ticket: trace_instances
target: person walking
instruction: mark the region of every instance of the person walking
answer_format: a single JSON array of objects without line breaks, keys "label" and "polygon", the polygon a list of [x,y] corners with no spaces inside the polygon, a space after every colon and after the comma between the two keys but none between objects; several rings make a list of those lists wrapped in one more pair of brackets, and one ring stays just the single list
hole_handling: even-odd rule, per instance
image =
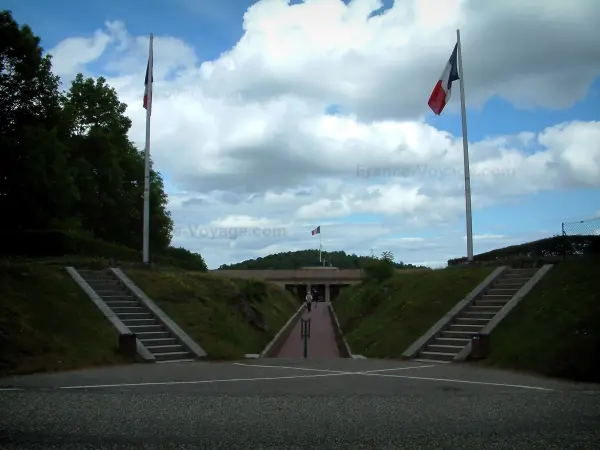
[{"label": "person walking", "polygon": [[308,291],[305,298],[307,307],[307,310],[310,314],[311,310],[311,309],[313,297],[310,291]]}]

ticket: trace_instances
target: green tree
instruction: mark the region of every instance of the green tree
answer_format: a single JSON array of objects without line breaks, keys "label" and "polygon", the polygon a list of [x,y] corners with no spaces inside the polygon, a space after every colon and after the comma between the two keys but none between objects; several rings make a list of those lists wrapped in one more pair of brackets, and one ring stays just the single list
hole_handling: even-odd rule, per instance
[{"label": "green tree", "polygon": [[383,253],[382,251],[381,258],[379,259],[386,261],[390,263],[393,263],[394,261],[394,256],[392,252],[390,251],[384,251]]},{"label": "green tree", "polygon": [[[78,176],[77,183],[80,187],[81,194],[77,210],[85,229],[91,230],[100,239],[121,243],[133,248],[140,248],[142,244],[144,178],[144,156],[129,140],[127,134],[131,126],[131,120],[125,116],[126,105],[119,101],[116,91],[106,84],[106,80],[101,77],[96,80],[78,74],[72,83],[65,100],[65,113],[71,134],[72,162],[77,169]],[[150,243],[152,252],[164,250],[171,242],[173,223],[167,208],[168,201],[160,174],[151,170],[150,183],[151,218]]]},{"label": "green tree", "polygon": [[69,213],[77,197],[74,172],[68,165],[69,150],[62,140],[65,128],[62,115],[58,76],[51,74],[51,56],[42,56],[43,51],[39,44],[40,40],[27,25],[19,27],[9,11],[0,11],[0,149],[0,208],[3,218],[2,227],[6,229],[30,229],[57,226],[68,221]]}]

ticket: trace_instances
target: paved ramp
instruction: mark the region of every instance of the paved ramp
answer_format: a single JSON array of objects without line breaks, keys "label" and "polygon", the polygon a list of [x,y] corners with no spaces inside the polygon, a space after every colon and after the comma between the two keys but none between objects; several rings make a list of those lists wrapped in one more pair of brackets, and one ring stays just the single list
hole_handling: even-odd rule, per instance
[{"label": "paved ramp", "polygon": [[[304,311],[303,318],[311,318],[310,333],[310,337],[308,347],[308,358],[340,358],[341,356],[336,342],[336,338],[329,311],[329,303],[321,302],[313,303],[311,312]],[[301,321],[299,320],[277,355],[277,357],[284,358],[301,358],[303,355],[303,340],[301,337]]]}]

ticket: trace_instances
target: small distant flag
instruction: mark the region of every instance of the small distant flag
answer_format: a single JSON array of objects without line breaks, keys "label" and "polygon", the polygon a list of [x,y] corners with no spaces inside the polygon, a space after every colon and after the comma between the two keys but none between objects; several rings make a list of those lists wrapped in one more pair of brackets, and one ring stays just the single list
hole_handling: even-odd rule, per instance
[{"label": "small distant flag", "polygon": [[[144,109],[148,109],[148,101],[151,94],[149,86],[149,80],[150,76],[149,75],[151,70],[150,65],[150,60],[149,60],[147,65],[147,69],[145,77],[145,87],[143,101],[143,105]],[[152,82],[153,80],[153,74],[152,76]]]},{"label": "small distant flag", "polygon": [[457,54],[458,44],[457,42],[444,70],[434,88],[429,99],[428,104],[431,109],[436,115],[440,115],[451,96],[451,88],[453,81],[456,81],[460,79],[458,69]]},{"label": "small distant flag", "polygon": [[312,229],[311,235],[315,235],[320,234],[320,226],[318,226],[318,227],[313,230]]}]

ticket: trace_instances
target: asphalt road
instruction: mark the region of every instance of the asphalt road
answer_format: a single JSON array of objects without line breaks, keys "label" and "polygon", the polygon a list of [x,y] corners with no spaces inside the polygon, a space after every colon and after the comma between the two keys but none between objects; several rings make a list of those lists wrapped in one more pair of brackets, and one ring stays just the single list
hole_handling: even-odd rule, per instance
[{"label": "asphalt road", "polygon": [[0,379],[0,449],[115,449],[119,448],[180,449],[204,448],[211,449],[488,449],[600,449],[600,386],[574,384],[463,365],[369,360],[300,360],[270,359],[241,361],[237,363],[187,363],[125,366],[64,373]]}]

